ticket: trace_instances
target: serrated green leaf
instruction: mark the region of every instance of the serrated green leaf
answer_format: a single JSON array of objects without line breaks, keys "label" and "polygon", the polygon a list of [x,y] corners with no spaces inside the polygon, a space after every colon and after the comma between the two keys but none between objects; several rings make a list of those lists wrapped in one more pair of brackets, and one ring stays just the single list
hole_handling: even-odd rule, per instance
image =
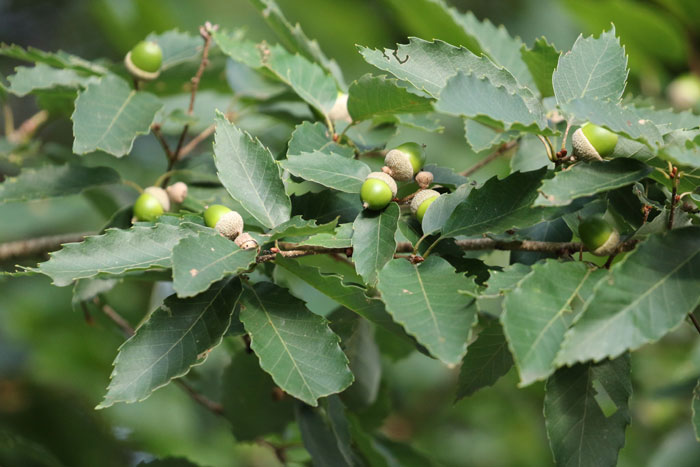
[{"label": "serrated green leaf", "polygon": [[476,321],[476,309],[471,298],[458,291],[475,291],[476,286],[473,280],[455,272],[454,268],[445,260],[437,256],[431,256],[421,263],[415,265],[403,258],[391,260],[379,273],[377,286],[390,314],[421,344],[436,358],[449,365],[455,365],[460,362],[466,351],[471,329]]},{"label": "serrated green leaf", "polygon": [[254,69],[258,69],[263,66],[261,58],[261,51],[258,45],[252,41],[243,39],[243,36],[239,30],[233,32],[229,32],[224,30],[217,30],[212,33],[212,37],[214,41],[219,47],[222,52],[234,60]]},{"label": "serrated green leaf", "polygon": [[499,317],[502,312],[502,307],[504,299],[504,295],[515,287],[518,282],[530,272],[531,268],[527,265],[520,263],[514,263],[507,266],[502,270],[492,270],[486,284],[486,289],[481,292],[477,298],[477,309],[482,313],[495,317]]},{"label": "serrated green leaf", "polygon": [[293,26],[286,18],[277,4],[274,0],[250,0],[253,4],[261,13],[271,27],[277,34],[289,50],[296,52],[317,63],[332,74],[341,87],[345,86],[342,72],[338,64],[332,59],[330,59],[324,54],[316,40],[309,39],[305,34],[298,23]]},{"label": "serrated green leaf", "polygon": [[584,262],[563,262],[553,259],[542,263],[535,264],[530,273],[526,276],[505,296],[504,309],[500,319],[520,376],[520,386],[525,386],[545,378],[554,372],[553,363],[569,326],[577,313],[591,294],[593,287],[608,271],[589,269]]},{"label": "serrated green leaf", "polygon": [[120,177],[116,171],[107,167],[87,167],[71,164],[64,165],[48,165],[33,169],[24,169],[18,176],[6,178],[4,182],[0,183],[0,204],[23,201],[31,201],[64,196],[79,193],[87,189],[99,186],[119,183]]},{"label": "serrated green leaf", "polygon": [[184,238],[173,247],[172,252],[173,286],[179,298],[192,297],[208,289],[210,285],[228,275],[238,274],[249,268],[255,261],[257,249],[242,250],[232,241],[211,230],[210,232],[203,232],[195,236]]},{"label": "serrated green leaf", "polygon": [[292,55],[278,45],[268,47],[262,44],[262,64],[280,80],[289,86],[298,96],[326,116],[338,98],[338,90],[335,80],[322,69],[318,64],[314,63],[299,55]]},{"label": "serrated green leaf", "polygon": [[532,48],[528,48],[523,44],[520,50],[521,56],[531,74],[535,84],[543,97],[555,96],[552,82],[553,73],[558,64],[559,58],[561,53],[552,45],[547,42],[546,38],[542,37],[535,40]]},{"label": "serrated green leaf", "polygon": [[[625,430],[630,421],[628,401],[632,391],[629,356],[624,356],[615,360],[594,364],[588,363],[560,369],[547,381],[545,392],[544,413],[547,431],[556,465],[568,466],[593,467],[616,465],[618,453],[625,441]],[[606,416],[596,400],[595,381],[605,391],[615,405],[617,410],[611,416]]]},{"label": "serrated green leaf", "polygon": [[519,94],[511,92],[505,87],[496,85],[490,81],[488,77],[479,77],[473,74],[466,75],[460,72],[453,77],[449,78],[435,105],[436,110],[448,114],[472,118],[487,125],[497,125],[507,130],[535,131],[540,133],[548,129],[543,107],[536,101],[528,101]]},{"label": "serrated green leaf", "polygon": [[642,118],[635,108],[622,106],[612,101],[587,98],[569,100],[559,106],[562,110],[572,115],[582,122],[588,121],[607,128],[628,138],[642,142],[652,146],[658,146],[663,144],[663,139],[658,127],[652,121]]},{"label": "serrated green leaf", "polygon": [[17,67],[14,75],[7,77],[10,84],[8,91],[20,97],[24,96],[36,90],[45,90],[60,87],[64,87],[76,89],[97,81],[97,78],[93,76],[87,76],[71,69],[66,69],[54,68],[43,63],[39,63],[33,67]]},{"label": "serrated green leaf", "polygon": [[666,146],[660,151],[659,156],[661,159],[669,161],[676,165],[682,165],[700,169],[700,148],[697,144],[687,143],[688,144],[678,145],[675,144]]},{"label": "serrated green leaf", "polygon": [[356,318],[353,331],[348,337],[343,339],[343,349],[349,360],[349,366],[355,378],[354,383],[344,392],[343,397],[351,408],[360,407],[369,407],[376,401],[379,391],[382,372],[382,364],[380,351],[373,337],[373,328],[367,320],[359,319],[358,315],[350,315]]},{"label": "serrated green leaf", "polygon": [[307,239],[299,243],[299,245],[306,245],[330,248],[347,248],[351,247],[352,227],[352,223],[345,223],[340,225],[331,233],[321,233],[313,235]]},{"label": "serrated green leaf", "polygon": [[634,350],[647,343],[654,342],[682,323],[688,313],[692,312],[700,303],[700,288],[698,284],[698,272],[700,268],[700,227],[688,227],[671,231],[660,235],[654,235],[640,245],[622,261],[611,268],[609,277],[600,281],[593,296],[579,317],[566,334],[562,348],[556,359],[557,366],[590,360],[599,361],[607,357],[614,358],[629,350]]},{"label": "serrated green leaf", "polygon": [[251,347],[258,357],[262,368],[271,375],[276,384],[287,393],[313,406],[318,406],[318,398],[341,392],[353,382],[353,376],[348,367],[348,361],[339,346],[339,338],[329,329],[325,319],[309,311],[303,302],[293,296],[286,290],[268,282],[260,282],[252,288],[247,288],[242,298],[244,306],[241,310],[240,317],[251,340]]},{"label": "serrated green leaf", "polygon": [[110,384],[103,401],[98,405],[98,409],[107,408],[118,402],[136,402],[144,400],[155,390],[166,385],[171,381],[186,374],[192,366],[203,363],[211,349],[219,344],[230,323],[232,314],[242,290],[239,279],[223,281],[212,287],[206,292],[194,298],[180,299],[173,295],[165,299],[162,305],[151,314],[146,322],[137,329],[135,334],[120,347],[118,356],[115,360]]},{"label": "serrated green leaf", "polygon": [[315,220],[306,220],[299,216],[294,216],[293,218],[279,225],[260,237],[265,242],[272,242],[287,237],[297,237],[323,233],[329,234],[334,231],[337,224],[337,219],[333,221],[319,225]]},{"label": "serrated green leaf", "polygon": [[364,162],[334,154],[325,154],[321,152],[313,152],[290,157],[279,163],[282,167],[297,176],[343,192],[352,193],[359,193],[364,180],[371,170]]},{"label": "serrated green leaf", "polygon": [[214,150],[214,157],[219,177],[224,186],[234,199],[240,203],[252,216],[264,226],[271,228],[290,219],[291,201],[285,190],[277,165],[271,153],[257,138],[253,139],[250,135],[228,121],[221,113],[216,116],[216,126]]},{"label": "serrated green leaf", "polygon": [[288,424],[294,420],[294,400],[288,397],[279,400],[273,397],[276,386],[270,376],[261,369],[257,357],[246,352],[239,352],[234,355],[230,364],[224,371],[222,378],[222,403],[225,417],[231,424],[232,432],[238,441],[251,441],[261,436],[276,433],[281,433]]},{"label": "serrated green leaf", "polygon": [[164,71],[181,63],[197,59],[203,47],[203,41],[201,37],[177,30],[171,30],[158,34],[152,33],[147,36],[146,40],[158,43],[161,47],[163,56],[160,71]]},{"label": "serrated green leaf", "polygon": [[489,149],[498,144],[507,142],[517,138],[520,132],[513,130],[508,131],[490,126],[473,119],[464,118],[465,138],[467,142],[476,153],[484,150]]},{"label": "serrated green leaf", "polygon": [[452,15],[465,31],[476,39],[483,53],[491,58],[493,62],[508,70],[518,81],[522,85],[531,89],[535,89],[535,84],[531,71],[521,55],[521,49],[524,45],[520,38],[511,36],[503,25],[497,27],[487,19],[480,20],[470,11],[461,14],[452,8]]},{"label": "serrated green leaf", "polygon": [[296,416],[304,446],[311,455],[314,466],[323,467],[351,467],[359,464],[351,445],[350,433],[342,404],[336,397],[328,399],[328,406],[324,413],[317,409],[302,405],[297,405]]},{"label": "serrated green leaf", "polygon": [[37,63],[42,63],[55,68],[61,68],[70,69],[95,75],[102,75],[109,72],[106,68],[62,51],[54,52],[46,52],[32,47],[22,48],[20,45],[0,43],[0,55],[19,60]]},{"label": "serrated green leaf", "polygon": [[353,224],[353,234],[352,238],[353,254],[352,258],[357,272],[362,277],[366,284],[370,286],[376,284],[378,271],[392,259],[396,249],[395,233],[398,227],[398,221],[400,214],[399,206],[395,203],[390,203],[383,211],[374,211],[364,210],[358,215]]},{"label": "serrated green leaf", "polygon": [[607,100],[618,102],[625,88],[628,71],[625,51],[615,34],[613,27],[610,31],[604,32],[597,38],[579,36],[573,46],[571,51],[561,55],[552,79],[554,91],[557,101],[561,105],[572,100],[584,98],[592,99]]},{"label": "serrated green leaf", "polygon": [[475,342],[469,345],[461,367],[457,386],[456,401],[469,396],[483,388],[495,384],[498,379],[507,373],[514,363],[501,326],[498,320],[491,320],[479,334]]},{"label": "serrated green leaf", "polygon": [[340,145],[333,141],[326,126],[319,122],[313,123],[305,120],[302,124],[297,125],[288,144],[287,156],[295,156],[304,153],[311,153],[318,152],[326,154],[334,153],[351,159],[354,155],[354,150],[348,146]]},{"label": "serrated green leaf", "polygon": [[443,194],[429,206],[424,215],[421,225],[424,233],[431,233],[440,231],[452,214],[456,207],[466,199],[473,187],[468,184],[464,184],[452,193]]},{"label": "serrated green leaf", "polygon": [[379,76],[373,76],[368,73],[350,85],[347,105],[349,113],[354,121],[361,121],[376,117],[391,116],[396,114],[430,112],[432,108],[432,100],[410,92],[404,87],[399,86],[396,79],[390,79],[383,75]]},{"label": "serrated green leaf", "polygon": [[654,170],[645,164],[634,159],[618,158],[610,161],[577,164],[565,171],[557,172],[553,178],[544,180],[540,189],[541,194],[535,202],[535,206],[560,206],[567,205],[575,199],[626,186],[644,178]]},{"label": "serrated green leaf", "polygon": [[474,235],[486,233],[500,233],[512,228],[521,228],[533,225],[558,214],[556,208],[534,207],[532,205],[537,197],[540,184],[546,172],[545,168],[539,170],[521,173],[517,172],[500,181],[494,177],[487,181],[482,187],[472,190],[464,201],[457,206],[442,228],[442,236],[447,237],[452,237],[460,235]]},{"label": "serrated green leaf", "polygon": [[62,249],[52,254],[49,260],[40,264],[36,270],[51,277],[57,286],[65,286],[77,279],[119,275],[132,271],[138,271],[153,268],[169,268],[171,264],[171,249],[183,238],[194,235],[205,228],[194,224],[185,224],[178,226],[158,223],[153,227],[135,226],[128,230],[108,229],[103,235],[87,237],[83,242],[66,244]]},{"label": "serrated green leaf", "polygon": [[274,262],[279,266],[294,274],[325,295],[371,322],[399,336],[405,337],[404,329],[397,325],[386,311],[383,302],[380,300],[368,297],[364,288],[350,284],[344,284],[342,276],[333,274],[323,274],[319,268],[300,264],[298,261],[278,257]]},{"label": "serrated green leaf", "polygon": [[[695,114],[689,110],[681,112],[677,112],[672,109],[657,109],[653,107],[643,107],[634,105],[632,106],[641,118],[651,120],[655,124],[663,136],[679,130],[686,130],[700,127],[700,116]],[[697,131],[692,135],[697,137]]]},{"label": "serrated green leaf", "polygon": [[84,154],[100,149],[119,158],[130,152],[135,138],[140,134],[147,134],[162,104],[157,97],[152,94],[131,89],[127,82],[114,75],[107,75],[98,82],[89,84],[85,90],[79,94],[75,102],[75,110],[72,116],[74,137],[73,150],[76,154]]},{"label": "serrated green leaf", "polygon": [[[512,93],[517,92],[534,105],[537,100],[530,91],[521,87],[513,76],[505,69],[497,66],[485,56],[478,56],[463,47],[458,47],[436,40],[430,42],[416,38],[411,38],[408,44],[399,44],[396,50],[387,49],[383,51],[371,49],[366,47],[359,47],[360,52],[365,60],[376,67],[392,74],[402,81],[407,81],[420,90],[424,90],[434,97],[438,97],[449,79],[460,71],[464,74],[472,74],[479,78],[487,77],[494,86],[502,86]],[[411,58],[400,64],[399,59],[403,60],[407,56]]]}]

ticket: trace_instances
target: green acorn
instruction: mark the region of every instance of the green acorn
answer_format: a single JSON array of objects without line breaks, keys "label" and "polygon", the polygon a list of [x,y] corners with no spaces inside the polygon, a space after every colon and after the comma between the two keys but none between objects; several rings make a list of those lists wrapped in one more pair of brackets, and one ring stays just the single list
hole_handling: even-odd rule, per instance
[{"label": "green acorn", "polygon": [[207,207],[204,213],[204,219],[207,226],[215,229],[221,235],[230,239],[234,239],[243,232],[244,222],[239,213],[223,205],[212,205]]},{"label": "green acorn", "polygon": [[422,223],[423,218],[428,208],[441,194],[437,191],[428,189],[420,191],[415,195],[411,202],[410,208],[412,212],[416,217],[418,221]]},{"label": "green acorn", "polygon": [[143,221],[152,222],[158,219],[162,214],[170,209],[170,201],[166,192],[161,187],[152,186],[145,189],[143,193],[138,197],[134,205],[133,210],[134,217],[138,221]]},{"label": "green acorn", "polygon": [[132,50],[127,53],[124,60],[125,65],[129,72],[136,78],[147,81],[152,80],[158,77],[162,63],[162,49],[158,43],[151,41],[141,41]]},{"label": "green acorn", "polygon": [[599,256],[608,256],[615,252],[620,241],[620,236],[616,229],[612,226],[601,216],[593,216],[582,220],[579,224],[579,236],[586,247],[592,254]]},{"label": "green acorn", "polygon": [[379,210],[384,209],[396,195],[397,191],[397,185],[393,178],[383,172],[372,172],[366,178],[362,185],[360,194],[364,209]]},{"label": "green acorn", "polygon": [[573,154],[580,160],[589,162],[598,161],[602,161],[604,157],[609,156],[614,150],[618,140],[618,135],[600,126],[588,122],[574,132],[572,139]]},{"label": "green acorn", "polygon": [[388,152],[385,157],[385,168],[382,169],[396,180],[401,181],[410,181],[422,168],[426,160],[425,148],[417,143],[409,142],[396,147]]}]

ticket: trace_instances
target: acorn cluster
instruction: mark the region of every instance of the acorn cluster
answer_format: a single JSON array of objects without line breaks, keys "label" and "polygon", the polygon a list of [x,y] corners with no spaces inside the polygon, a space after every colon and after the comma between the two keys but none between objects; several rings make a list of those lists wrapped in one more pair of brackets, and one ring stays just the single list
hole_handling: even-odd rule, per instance
[{"label": "acorn cluster", "polygon": [[133,207],[133,221],[141,221],[152,222],[156,220],[165,212],[170,211],[172,205],[177,204],[181,204],[187,196],[188,188],[186,184],[182,182],[178,182],[169,186],[166,189],[156,186],[147,187],[137,199]]},{"label": "acorn cluster", "polygon": [[414,180],[418,183],[420,190],[416,193],[411,202],[410,209],[420,223],[430,204],[441,195],[437,191],[428,189],[433,180],[432,172],[421,171],[425,163],[426,156],[424,147],[414,142],[407,142],[388,151],[385,157],[385,165],[380,172],[372,172],[366,178],[361,188],[360,195],[364,208],[377,211],[384,209],[397,195],[397,181],[406,182]]}]

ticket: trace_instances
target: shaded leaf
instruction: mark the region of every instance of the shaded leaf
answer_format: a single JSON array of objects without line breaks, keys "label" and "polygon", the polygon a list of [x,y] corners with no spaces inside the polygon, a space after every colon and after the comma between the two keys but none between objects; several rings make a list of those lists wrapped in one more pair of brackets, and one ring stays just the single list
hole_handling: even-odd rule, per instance
[{"label": "shaded leaf", "polygon": [[520,132],[515,130],[505,131],[503,129],[490,126],[473,119],[464,118],[465,138],[467,142],[476,153],[484,150],[489,149],[498,144],[507,142],[517,138]]},{"label": "shaded leaf", "polygon": [[456,401],[468,396],[485,387],[492,386],[502,376],[506,374],[512,366],[513,362],[501,325],[497,320],[491,320],[479,334],[475,342],[469,345],[466,355],[463,360],[457,385]]},{"label": "shaded leaf", "polygon": [[547,97],[554,96],[554,91],[552,81],[552,75],[559,61],[560,53],[555,47],[547,42],[546,38],[542,37],[535,40],[532,49],[523,45],[520,50],[522,59],[527,66],[542,97]]},{"label": "shaded leaf", "polygon": [[75,110],[72,116],[74,137],[73,150],[76,154],[85,154],[99,149],[117,157],[130,153],[135,138],[140,134],[147,134],[158,110],[163,106],[155,95],[131,89],[127,82],[114,75],[107,75],[98,82],[89,84],[85,90],[79,94],[75,102]]},{"label": "shaded leaf", "polygon": [[258,139],[253,139],[248,133],[241,130],[225,118],[223,114],[217,113],[214,151],[214,157],[219,177],[224,186],[234,199],[240,203],[256,220],[266,227],[272,228],[290,219],[291,201],[285,190],[277,165],[270,151],[262,145]]},{"label": "shaded leaf", "polygon": [[347,105],[349,113],[354,121],[360,121],[376,117],[387,116],[404,113],[419,113],[432,111],[432,100],[410,92],[404,87],[399,86],[397,79],[390,79],[385,76],[374,76],[367,74],[351,84]]},{"label": "shaded leaf", "polygon": [[261,367],[270,374],[277,385],[287,393],[315,407],[319,398],[342,391],[352,383],[353,376],[348,367],[348,361],[339,346],[339,338],[329,329],[325,319],[309,311],[303,302],[289,294],[289,292],[271,283],[263,282],[245,290],[240,317],[251,340],[251,347],[259,358]]},{"label": "shaded leaf", "polygon": [[222,379],[222,403],[224,410],[224,415],[231,424],[232,431],[237,440],[242,441],[253,440],[264,435],[282,432],[287,425],[294,420],[294,400],[288,396],[278,400],[274,395],[276,386],[270,376],[261,369],[257,357],[246,352],[239,352],[234,355],[230,364],[224,371]]},{"label": "shaded leaf", "polygon": [[352,228],[352,223],[345,223],[340,225],[332,233],[319,233],[313,235],[299,243],[299,245],[309,245],[330,248],[348,248],[351,246]]},{"label": "shaded leaf", "polygon": [[700,441],[700,379],[693,390],[692,411],[692,422],[696,438],[696,439]]},{"label": "shaded leaf", "polygon": [[4,182],[0,183],[0,204],[11,202],[26,201],[31,201],[76,194],[93,187],[118,183],[120,182],[120,175],[114,170],[107,167],[87,167],[71,164],[64,165],[45,165],[35,169],[31,168],[22,170],[17,177],[7,177]]},{"label": "shaded leaf", "polygon": [[700,227],[687,227],[652,236],[640,245],[622,261],[613,266],[608,277],[600,281],[582,313],[566,334],[562,348],[556,359],[557,366],[590,360],[599,361],[608,357],[614,358],[629,350],[634,350],[647,343],[654,342],[679,325],[700,303],[700,289],[697,285],[700,266]]},{"label": "shaded leaf", "polygon": [[544,180],[540,189],[541,193],[534,205],[549,206],[560,206],[569,204],[575,199],[629,185],[644,178],[651,173],[653,169],[645,164],[634,159],[619,158],[606,162],[580,163],[565,171],[556,172],[553,178]]},{"label": "shaded leaf", "polygon": [[208,289],[210,285],[228,275],[238,274],[249,268],[255,261],[257,253],[256,249],[241,250],[235,243],[213,231],[203,232],[195,236],[184,238],[172,249],[173,288],[177,292],[177,296],[181,298],[194,296]]},{"label": "shaded leaf", "polygon": [[513,263],[500,270],[492,270],[486,284],[486,289],[481,292],[477,298],[477,308],[479,312],[496,317],[500,316],[502,311],[502,304],[505,294],[514,288],[519,281],[530,272],[531,268],[525,264],[517,263]]},{"label": "shaded leaf", "polygon": [[363,210],[358,216],[353,224],[353,234],[352,238],[353,254],[352,259],[355,265],[356,270],[368,285],[374,285],[377,280],[377,274],[387,262],[391,260],[396,250],[395,234],[397,229],[400,212],[399,206],[392,202],[382,211]]},{"label": "shaded leaf", "polygon": [[473,187],[465,183],[452,193],[443,194],[429,206],[424,215],[422,222],[422,229],[424,233],[431,233],[440,231],[452,214],[455,208],[466,199]]},{"label": "shaded leaf", "polygon": [[95,75],[101,75],[105,74],[109,71],[104,67],[63,51],[53,52],[46,52],[32,47],[24,48],[15,44],[8,44],[2,43],[0,46],[0,55],[19,60],[45,64],[55,68],[64,68]]},{"label": "shaded leaf", "polygon": [[379,273],[378,288],[389,312],[418,342],[425,346],[432,355],[448,365],[455,365],[460,362],[466,351],[471,329],[476,320],[476,308],[469,306],[474,300],[458,291],[474,292],[476,288],[474,281],[455,271],[448,262],[437,256],[431,256],[421,263],[415,265],[403,258],[391,260]]},{"label": "shaded leaf", "polygon": [[258,237],[265,242],[273,242],[279,239],[290,237],[306,236],[324,233],[328,234],[333,233],[337,224],[337,220],[322,224],[317,224],[316,220],[305,220],[300,216],[294,216],[293,218],[277,226],[265,234]]},{"label": "shaded leaf", "polygon": [[158,43],[161,47],[163,56],[160,71],[164,71],[181,63],[198,59],[203,46],[203,42],[201,37],[177,30],[171,30],[158,34],[152,33],[147,36],[146,40]]},{"label": "shaded leaf", "polygon": [[[547,381],[545,392],[544,413],[548,437],[556,464],[564,466],[586,466],[595,467],[616,465],[618,453],[625,441],[625,430],[630,421],[628,402],[632,389],[630,378],[630,364],[628,356],[623,356],[615,360],[594,364],[588,363],[560,369]],[[615,412],[607,417],[596,399],[598,395],[596,387],[607,394],[615,407]]]},{"label": "shaded leaf", "polygon": [[500,319],[520,376],[520,386],[525,386],[535,381],[544,379],[554,372],[554,360],[559,350],[566,331],[576,315],[592,292],[593,287],[608,271],[589,269],[584,262],[561,262],[555,259],[533,265],[530,273],[526,276],[505,296],[504,311]]},{"label": "shaded leaf", "polygon": [[354,156],[354,151],[351,147],[340,145],[333,141],[326,126],[319,122],[311,123],[313,122],[305,121],[299,125],[297,125],[288,144],[287,156],[301,155],[303,153],[313,153],[318,152],[326,154],[333,153],[345,157],[350,158]]},{"label": "shaded leaf", "polygon": [[180,299],[173,295],[165,299],[162,305],[151,314],[146,322],[137,329],[135,334],[120,347],[119,354],[115,360],[111,381],[104,399],[97,408],[106,408],[118,402],[137,402],[145,399],[155,390],[167,384],[173,379],[185,375],[192,366],[203,363],[211,349],[219,344],[230,323],[234,307],[241,293],[241,285],[239,279],[223,281],[212,287],[206,292],[194,298]]},{"label": "shaded leaf", "polygon": [[359,193],[363,182],[371,170],[367,165],[360,161],[335,154],[325,154],[321,152],[305,153],[297,156],[293,156],[281,162],[280,165],[294,175],[340,191],[351,193]]},{"label": "shaded leaf", "polygon": [[[349,429],[341,402],[336,397],[328,398],[328,403],[335,405],[332,409],[328,407],[324,414],[321,410],[299,404],[296,408],[296,416],[304,445],[311,455],[314,467],[350,467],[358,464],[355,460],[356,455],[352,449]],[[332,410],[338,412],[333,414]]]}]

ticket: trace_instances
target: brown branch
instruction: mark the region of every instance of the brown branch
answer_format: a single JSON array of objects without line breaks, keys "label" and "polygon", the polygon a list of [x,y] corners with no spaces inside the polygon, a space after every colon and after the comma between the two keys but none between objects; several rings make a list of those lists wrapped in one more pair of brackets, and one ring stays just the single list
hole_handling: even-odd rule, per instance
[{"label": "brown branch", "polygon": [[199,144],[205,140],[215,132],[216,126],[215,124],[212,124],[191,140],[187,144],[183,146],[178,156],[178,161],[182,159],[196,148]]},{"label": "brown branch", "polygon": [[28,141],[41,125],[43,125],[48,119],[49,113],[45,110],[41,110],[23,122],[18,128],[7,135],[8,140],[14,144]]},{"label": "brown branch", "polygon": [[[212,40],[211,32],[215,31],[218,27],[208,22],[199,28],[200,34],[204,41],[204,45],[202,51],[202,57],[198,68],[194,76],[191,80],[191,88],[190,99],[187,113],[188,117],[193,115],[196,96],[201,79],[205,69],[209,63],[208,55]],[[168,168],[169,171],[179,158],[185,138],[189,129],[189,124],[185,124],[179,138],[178,143]]]},{"label": "brown branch", "polygon": [[670,210],[667,227],[669,231],[673,228],[676,206],[680,200],[680,198],[677,194],[677,191],[680,177],[678,171],[678,167],[672,167],[669,174],[671,179],[672,184],[671,203]]},{"label": "brown branch", "polygon": [[[211,400],[196,390],[185,381],[181,379],[177,379],[173,381],[178,385],[196,402],[208,410],[217,415],[224,415],[224,410],[221,404]],[[127,339],[135,334],[134,328],[113,308],[107,304],[101,304],[100,299],[96,297],[93,301],[103,312],[106,316],[118,326]]]},{"label": "brown branch", "polygon": [[689,317],[692,323],[698,332],[699,334],[700,332],[700,324],[695,316],[693,312],[689,313],[688,312],[688,317]]},{"label": "brown branch", "polygon": [[466,177],[470,176],[499,157],[504,154],[509,150],[513,148],[518,145],[518,140],[514,140],[503,144],[496,150],[477,163],[473,166],[467,169],[459,174]]},{"label": "brown branch", "polygon": [[4,243],[0,244],[0,262],[16,259],[36,256],[59,249],[62,244],[82,241],[84,237],[92,233],[71,233],[61,235],[49,236]]}]

